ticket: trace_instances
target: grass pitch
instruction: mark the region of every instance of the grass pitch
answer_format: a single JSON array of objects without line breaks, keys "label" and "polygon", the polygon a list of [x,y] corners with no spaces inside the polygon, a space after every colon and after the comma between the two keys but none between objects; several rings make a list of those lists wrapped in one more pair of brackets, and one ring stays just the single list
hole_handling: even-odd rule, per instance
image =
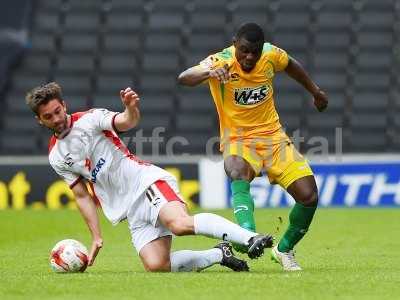
[{"label": "grass pitch", "polygon": [[[131,245],[127,224],[123,223],[114,228],[102,218],[103,236],[105,243],[94,266],[82,274],[56,274],[51,272],[48,265],[49,251],[57,241],[67,238],[77,239],[90,246],[90,239],[86,227],[78,212],[66,210],[54,211],[0,211],[0,299],[191,299],[280,299],[400,299],[400,209],[319,209],[310,232],[297,248],[297,259],[305,271],[298,273],[284,273],[277,264],[271,263],[269,252],[258,260],[250,262],[251,273],[235,273],[218,265],[199,273],[181,273],[169,274],[144,272],[138,257]],[[282,234],[286,226],[288,213],[286,209],[257,210],[256,216],[258,231],[275,232],[279,215],[284,219],[278,235]],[[174,249],[204,249],[215,246],[216,241],[201,237],[178,237],[173,242]],[[231,210],[216,212],[231,219]]]}]

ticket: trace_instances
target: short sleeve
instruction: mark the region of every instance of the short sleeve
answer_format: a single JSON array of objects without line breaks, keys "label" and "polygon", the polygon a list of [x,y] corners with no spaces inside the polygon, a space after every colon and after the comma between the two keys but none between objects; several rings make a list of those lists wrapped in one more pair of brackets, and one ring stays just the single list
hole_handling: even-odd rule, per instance
[{"label": "short sleeve", "polygon": [[74,173],[66,169],[62,168],[57,165],[51,164],[52,167],[57,174],[68,184],[71,189],[83,178],[82,176]]},{"label": "short sleeve", "polygon": [[270,59],[271,59],[275,69],[275,72],[278,72],[284,70],[287,66],[289,61],[289,57],[286,51],[275,46],[272,46],[270,50]]},{"label": "short sleeve", "polygon": [[95,109],[92,111],[93,115],[93,123],[94,121],[96,127],[100,130],[113,130],[117,132],[118,132],[116,128],[115,127],[115,117],[120,113],[116,112],[113,112],[106,109]]},{"label": "short sleeve", "polygon": [[218,58],[216,54],[212,54],[214,55],[210,55],[206,58],[201,61],[198,66],[203,68],[206,69],[211,70],[222,66],[223,65],[223,61],[219,58]]},{"label": "short sleeve", "polygon": [[[217,53],[215,54],[209,55],[209,56],[201,61],[200,62],[195,68],[200,68],[203,70],[211,70],[219,68],[223,66],[227,63],[226,62],[219,54],[221,53]],[[219,81],[215,78],[209,78],[204,81],[204,82],[208,82],[209,80],[214,79],[214,81],[218,82]]]}]

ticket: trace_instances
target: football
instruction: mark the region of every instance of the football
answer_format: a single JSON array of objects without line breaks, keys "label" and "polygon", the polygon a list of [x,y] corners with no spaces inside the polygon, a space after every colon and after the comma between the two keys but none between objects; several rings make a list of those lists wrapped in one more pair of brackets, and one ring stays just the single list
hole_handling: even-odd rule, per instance
[{"label": "football", "polygon": [[55,245],[51,251],[50,258],[50,266],[53,271],[58,273],[75,272],[84,272],[87,267],[88,263],[88,250],[83,244],[78,241],[71,239],[66,239],[60,241]]}]

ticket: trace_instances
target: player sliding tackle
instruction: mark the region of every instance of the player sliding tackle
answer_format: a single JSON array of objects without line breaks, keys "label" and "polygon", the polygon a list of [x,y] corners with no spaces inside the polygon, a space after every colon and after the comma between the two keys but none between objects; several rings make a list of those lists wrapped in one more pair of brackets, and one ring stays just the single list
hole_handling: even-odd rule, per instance
[{"label": "player sliding tackle", "polygon": [[[228,241],[244,245],[250,258],[256,258],[262,255],[265,248],[272,246],[272,236],[253,233],[217,215],[209,213],[200,213],[193,216],[188,214],[184,201],[179,193],[176,180],[171,174],[156,166],[140,160],[129,151],[115,133],[126,131],[136,126],[140,120],[139,97],[130,87],[120,91],[120,97],[126,109],[121,113],[111,112],[105,109],[93,109],[86,112],[67,114],[66,105],[62,97],[61,87],[55,82],[35,88],[26,95],[27,103],[35,114],[39,123],[54,132],[49,145],[49,161],[54,170],[68,183],[74,194],[80,211],[87,224],[92,236],[92,244],[89,256],[89,265],[93,265],[95,259],[103,244],[95,203],[87,188],[86,181],[92,186],[93,198],[97,196],[106,217],[115,225],[127,218],[132,237],[132,241],[147,271],[170,271],[175,272],[184,271],[201,270],[218,263],[235,271],[248,271],[247,263],[235,257]],[[172,234],[179,236],[188,235],[202,235],[224,240],[212,249],[201,251],[186,250],[171,252]]]}]

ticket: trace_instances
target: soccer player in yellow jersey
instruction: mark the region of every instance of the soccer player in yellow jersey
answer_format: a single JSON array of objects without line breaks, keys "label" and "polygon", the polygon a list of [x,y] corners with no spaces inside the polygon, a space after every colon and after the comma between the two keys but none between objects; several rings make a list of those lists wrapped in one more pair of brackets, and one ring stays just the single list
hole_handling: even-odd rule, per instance
[{"label": "soccer player in yellow jersey", "polygon": [[289,214],[289,226],[280,241],[272,250],[272,258],[283,266],[284,270],[292,271],[301,270],[294,256],[293,248],[303,237],[311,224],[318,202],[318,191],[313,173],[307,162],[297,150],[282,128],[274,105],[273,92],[273,79],[276,72],[284,71],[313,95],[315,107],[320,111],[326,109],[328,103],[326,94],[316,85],[297,61],[280,48],[265,42],[264,33],[260,26],[254,23],[246,23],[239,28],[233,40],[233,45],[215,54],[209,56],[198,65],[190,68],[180,74],[178,78],[179,84],[194,86],[207,81],[219,116],[221,138],[220,149],[223,154],[225,170],[232,182],[231,187],[233,198],[234,213],[237,221],[242,227],[255,231],[254,210],[254,202],[250,194],[250,182],[264,169],[271,183],[281,185],[297,201]]}]

